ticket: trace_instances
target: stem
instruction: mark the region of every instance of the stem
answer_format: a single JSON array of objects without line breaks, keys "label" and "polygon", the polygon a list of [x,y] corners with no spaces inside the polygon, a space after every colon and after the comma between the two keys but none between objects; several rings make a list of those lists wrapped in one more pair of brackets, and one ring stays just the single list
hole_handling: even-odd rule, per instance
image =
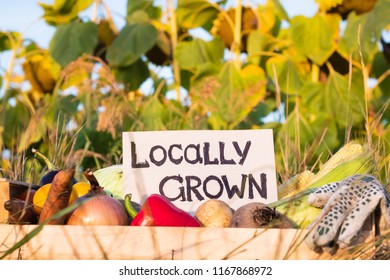
[{"label": "stem", "polygon": [[55,170],[57,169],[53,163],[44,155],[36,149],[34,148],[32,148],[32,153],[33,153],[39,158],[43,160],[50,171]]},{"label": "stem", "polygon": [[100,186],[98,181],[94,175],[91,169],[87,169],[84,173],[84,175],[90,184],[91,187],[90,188],[89,194],[106,194],[101,186]]},{"label": "stem", "polygon": [[368,69],[365,64],[361,45],[361,26],[359,23],[358,30],[358,41],[359,51],[360,61],[362,69],[363,78],[364,86],[365,106],[366,122],[366,126],[367,138],[368,144],[371,149],[372,146],[372,133],[370,125],[369,110],[369,104],[371,100],[372,94],[368,85],[369,73]]},{"label": "stem", "polygon": [[130,216],[132,218],[134,218],[138,213],[134,208],[131,203],[131,199],[132,195],[130,194],[126,194],[124,200],[124,205],[127,212]]},{"label": "stem", "polygon": [[7,92],[8,88],[9,90],[10,82],[11,78],[13,69],[15,64],[15,60],[17,55],[17,52],[19,48],[21,43],[21,39],[17,40],[15,40],[11,33],[5,33],[8,35],[8,39],[11,41],[11,45],[13,46],[12,50],[12,54],[10,60],[7,70],[7,71],[5,74],[4,88],[4,92]]},{"label": "stem", "polygon": [[97,17],[99,6],[101,2],[101,0],[95,0],[93,10],[93,12],[92,16],[91,21],[97,23]]},{"label": "stem", "polygon": [[318,82],[319,78],[320,69],[318,65],[314,63],[312,65],[311,78],[313,82]]},{"label": "stem", "polygon": [[235,20],[234,25],[235,23],[234,30],[234,45],[233,49],[235,56],[235,63],[237,67],[237,69],[240,69],[241,65],[240,57],[241,51],[241,32],[242,12],[242,0],[237,0],[237,3],[235,11]]},{"label": "stem", "polygon": [[176,13],[174,7],[174,5],[173,0],[169,0],[168,2],[168,6],[170,17],[171,40],[172,46],[172,55],[173,59],[172,62],[174,78],[174,86],[176,93],[176,100],[179,101],[181,100],[180,88],[181,84],[180,79],[181,81],[180,74],[180,68],[175,58],[175,53],[178,40],[177,35],[177,30]]}]

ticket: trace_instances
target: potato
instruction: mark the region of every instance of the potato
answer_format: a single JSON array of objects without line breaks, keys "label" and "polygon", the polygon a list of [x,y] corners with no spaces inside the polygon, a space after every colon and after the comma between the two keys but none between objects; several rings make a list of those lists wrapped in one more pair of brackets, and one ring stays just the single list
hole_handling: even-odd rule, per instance
[{"label": "potato", "polygon": [[196,219],[200,222],[202,226],[207,227],[229,227],[231,223],[234,211],[230,208],[228,204],[223,201],[216,199],[211,199],[202,203],[198,208],[195,213]]},{"label": "potato", "polygon": [[236,210],[233,216],[232,220],[231,227],[248,228],[294,228],[293,223],[284,215],[274,209],[269,208],[266,204],[261,203],[257,202],[251,202],[240,207]]}]

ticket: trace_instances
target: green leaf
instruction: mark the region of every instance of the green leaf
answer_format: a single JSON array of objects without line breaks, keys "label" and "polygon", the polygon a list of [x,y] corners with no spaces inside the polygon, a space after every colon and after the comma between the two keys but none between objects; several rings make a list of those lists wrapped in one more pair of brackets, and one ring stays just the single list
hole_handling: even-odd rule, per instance
[{"label": "green leaf", "polygon": [[192,78],[192,82],[195,83],[198,81],[200,81],[205,78],[208,77],[216,75],[221,71],[221,65],[219,64],[214,63],[210,62],[205,62],[205,63],[198,65],[194,74]]},{"label": "green leaf", "polygon": [[126,17],[127,24],[131,25],[137,23],[148,23],[150,22],[150,18],[147,12],[142,10],[136,10],[130,15]]},{"label": "green leaf", "polygon": [[378,85],[375,90],[376,91],[378,96],[382,96],[386,99],[390,99],[390,74],[388,74],[389,69],[389,65],[384,58],[384,53],[382,52],[378,52],[375,56],[374,60],[373,61],[373,76],[377,79],[381,78],[381,82]]},{"label": "green leaf", "polygon": [[294,17],[291,21],[291,37],[299,52],[304,55],[317,64],[321,65],[326,61],[337,48],[337,42],[339,39],[339,25],[341,18],[337,15],[317,14],[312,18],[308,18],[304,16],[300,16]]},{"label": "green leaf", "polygon": [[17,32],[0,32],[0,52],[12,49],[15,47],[14,44],[15,42],[21,38],[21,34]]},{"label": "green leaf", "polygon": [[178,7],[176,11],[176,14],[179,26],[190,29],[198,27],[203,27],[207,25],[214,20],[218,16],[219,12],[218,8],[214,5],[212,5],[209,1],[201,0],[178,0]]},{"label": "green leaf", "polygon": [[327,83],[325,84],[317,82],[308,82],[302,87],[299,94],[302,98],[302,106],[313,116],[317,118],[321,113],[331,117],[338,126],[344,128],[358,124],[362,122],[364,118],[364,90],[363,77],[359,72],[355,71],[352,74],[353,83],[349,86],[349,78],[341,75],[335,71],[331,71]]},{"label": "green leaf", "polygon": [[[361,58],[360,53],[362,54],[365,63],[369,63],[373,61],[375,55],[378,50],[378,40],[380,39],[382,30],[389,24],[390,4],[390,0],[379,0],[371,11],[358,16],[355,12],[350,13],[347,20],[347,25],[340,43],[340,51],[345,58],[348,59],[351,52],[354,61],[360,62]],[[359,44],[359,36],[360,38],[360,47]]]},{"label": "green leaf", "polygon": [[132,64],[125,67],[119,67],[113,68],[114,73],[117,79],[123,82],[128,90],[134,90],[139,89],[140,85],[148,78],[150,77],[150,73],[148,68],[146,64],[142,59],[138,59],[137,61]]},{"label": "green leaf", "polygon": [[311,114],[315,116],[324,111],[323,109],[324,105],[323,102],[323,98],[325,90],[325,84],[318,82],[306,82],[302,87],[300,90],[299,95],[301,97],[302,101],[302,106]]},{"label": "green leaf", "polygon": [[266,79],[263,69],[255,65],[249,65],[241,70],[237,69],[234,63],[227,62],[223,67],[218,77],[218,84],[220,85],[216,90],[214,94],[200,96],[208,106],[208,108],[211,112],[210,122],[214,130],[215,129],[233,129],[248,116],[252,109],[264,98],[266,91]]},{"label": "green leaf", "polygon": [[271,3],[266,3],[269,5],[274,8],[275,15],[277,15],[280,20],[284,20],[288,21],[290,20],[288,15],[282,4],[281,4],[279,0],[269,0],[267,1]]},{"label": "green leaf", "polygon": [[[372,31],[366,28],[367,14],[362,15],[358,17],[355,13],[351,13],[348,17],[347,25],[343,36],[340,42],[340,53],[343,57],[347,59],[352,53],[352,59],[355,61],[360,63],[362,54],[363,62],[367,63],[372,60],[374,56],[377,51],[377,38]],[[359,36],[360,38],[360,44],[359,41]]]},{"label": "green leaf", "polygon": [[249,62],[259,65],[261,60],[263,56],[262,52],[267,51],[268,51],[272,37],[271,35],[264,33],[260,31],[254,31],[249,34],[249,35],[247,43],[247,47],[248,57]]},{"label": "green leaf", "polygon": [[127,3],[127,16],[130,17],[134,14],[133,13],[142,11],[146,13],[150,19],[160,19],[162,13],[161,11],[161,7],[157,7],[153,5],[154,1],[150,0],[128,0]]},{"label": "green leaf", "polygon": [[164,120],[167,113],[167,109],[156,96],[152,96],[146,100],[142,106],[140,113],[140,122],[142,126],[141,129],[144,130],[165,130],[166,128],[164,124]]},{"label": "green leaf", "polygon": [[44,12],[43,19],[50,25],[54,25],[67,24],[77,18],[79,13],[87,8],[92,4],[94,0],[54,0],[54,3],[52,5],[44,3],[39,2],[38,4],[43,8]]},{"label": "green leaf", "polygon": [[[270,77],[277,83],[282,91],[287,94],[297,94],[304,83],[307,69],[306,70],[307,65],[303,63],[295,62],[290,57],[284,56],[279,56],[277,57],[273,57],[268,60],[266,64],[266,67],[269,78]],[[277,80],[275,80],[274,73],[275,68],[276,76]]]},{"label": "green leaf", "polygon": [[265,33],[277,33],[278,29],[279,29],[281,20],[290,20],[286,12],[283,7],[278,0],[268,0],[264,5],[259,5],[257,8],[257,14],[258,20],[261,24],[258,26],[259,30]]},{"label": "green leaf", "polygon": [[0,123],[3,127],[0,126],[0,130],[2,139],[0,142],[7,148],[18,147],[19,143],[19,139],[25,130],[27,126],[26,120],[29,120],[31,116],[27,106],[21,102],[16,98],[16,104],[12,106],[8,103],[4,104],[4,100],[0,100],[2,103],[2,109],[0,112],[0,116],[2,119]]},{"label": "green leaf", "polygon": [[312,156],[314,162],[317,161],[320,156],[324,159],[327,156],[329,147],[333,147],[339,144],[337,128],[335,124],[326,112],[319,111],[314,115],[308,114],[304,108],[299,110],[294,110],[288,115],[279,132],[277,141],[282,145],[287,145],[284,150],[289,149],[288,150],[292,149],[290,154],[291,160],[297,161],[296,155],[299,154],[307,156]]},{"label": "green leaf", "polygon": [[21,134],[18,140],[19,140],[18,147],[18,153],[21,153],[27,149],[31,144],[39,142],[46,133],[47,129],[47,128],[44,122],[43,122],[39,119],[35,118],[31,118],[26,130],[22,133]]},{"label": "green leaf", "polygon": [[357,124],[363,121],[365,113],[364,106],[364,88],[363,79],[360,73],[354,72],[352,78],[353,82],[349,90],[349,84],[348,77],[343,76],[334,71],[332,71],[325,87],[325,91],[323,95],[323,99],[326,110],[335,120],[340,125],[343,127],[347,127],[351,125]]},{"label": "green leaf", "polygon": [[[54,95],[44,94],[44,100],[45,108],[44,113],[42,117],[42,121],[48,129],[54,129],[58,124],[59,116],[62,114],[68,116],[75,115],[78,111],[78,106],[80,103],[78,99],[73,95],[68,95],[64,96],[53,94]],[[63,120],[60,121],[63,122]],[[61,127],[61,125],[58,126]]]},{"label": "green leaf", "polygon": [[106,57],[112,67],[123,67],[131,65],[135,62],[144,54],[154,46],[157,40],[158,35],[158,31],[152,24],[148,23],[134,23],[136,24],[127,25],[121,30],[119,34],[108,49]]},{"label": "green leaf", "polygon": [[91,22],[76,22],[65,25],[62,25],[58,27],[50,43],[49,50],[52,57],[63,67],[75,60],[83,54],[92,54],[98,42],[98,29],[95,23]]},{"label": "green leaf", "polygon": [[182,41],[177,44],[175,54],[175,58],[179,64],[182,69],[193,70],[193,71],[199,66],[205,63],[210,62],[216,64],[221,64],[223,58],[224,50],[224,45],[223,41],[219,38],[215,38],[211,41],[207,42],[203,40],[197,38],[192,41],[186,42],[187,41]]}]

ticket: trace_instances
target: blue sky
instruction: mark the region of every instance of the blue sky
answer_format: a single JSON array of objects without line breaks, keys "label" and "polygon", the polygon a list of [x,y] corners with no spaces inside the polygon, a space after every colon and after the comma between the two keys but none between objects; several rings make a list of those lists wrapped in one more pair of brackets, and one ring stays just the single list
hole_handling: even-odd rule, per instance
[{"label": "blue sky", "polygon": [[[53,2],[53,0],[10,0],[0,0],[1,5],[0,14],[0,30],[23,32],[25,38],[31,38],[41,46],[46,47],[55,30],[54,28],[46,24],[40,17],[43,14],[42,9],[38,4],[38,2],[48,3],[49,4]],[[314,0],[280,0],[290,16],[301,14],[310,15],[314,14],[318,10]],[[103,2],[110,8],[115,22],[120,26],[124,24],[124,20],[123,17],[125,16],[127,0],[107,0]],[[92,8],[90,8],[81,13],[87,17],[91,17],[92,13]],[[264,3],[266,0],[257,0],[247,1],[243,0],[244,3]],[[162,3],[167,1],[161,0],[157,0],[156,3]],[[231,0],[231,2],[235,2],[235,0]]]},{"label": "blue sky", "polygon": [[[25,39],[29,38],[35,41],[40,47],[47,48],[52,37],[55,31],[54,27],[48,25],[44,20],[40,19],[43,13],[42,8],[37,4],[40,2],[51,4],[54,0],[0,0],[0,31],[17,31],[22,33]],[[280,0],[290,17],[301,14],[312,16],[318,9],[314,0]],[[119,30],[125,22],[124,18],[126,11],[127,0],[105,0],[104,3],[108,6]],[[0,54],[0,73],[4,73],[4,69],[8,68],[10,52],[4,52]],[[91,18],[93,12],[91,6],[88,10],[83,11],[81,15],[87,18]],[[262,4],[267,0],[243,0],[243,4],[256,3]],[[162,4],[167,1],[162,0],[155,0],[155,4]],[[236,0],[230,0],[234,4]],[[2,92],[0,89],[0,97]]]}]

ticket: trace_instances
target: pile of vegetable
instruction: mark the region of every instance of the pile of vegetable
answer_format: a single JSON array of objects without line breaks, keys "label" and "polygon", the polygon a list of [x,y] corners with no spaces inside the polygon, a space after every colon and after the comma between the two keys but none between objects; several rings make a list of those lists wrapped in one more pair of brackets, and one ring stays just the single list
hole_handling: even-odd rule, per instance
[{"label": "pile of vegetable", "polygon": [[[121,179],[121,166],[115,166],[95,171],[86,170],[83,174],[87,181],[77,182],[75,178],[75,168],[71,167],[67,169],[59,170],[52,166],[47,158],[38,151],[34,151],[37,156],[45,160],[49,168],[47,174],[41,179],[38,188],[29,190],[28,194],[23,197],[12,198],[3,205],[10,212],[9,223],[28,224],[87,225],[151,226],[206,227],[273,228],[304,228],[316,218],[321,210],[308,204],[307,197],[315,188],[339,180],[357,173],[369,173],[374,165],[369,161],[370,156],[361,145],[354,143],[349,143],[342,148],[315,174],[310,171],[306,171],[293,177],[278,187],[279,201],[267,205],[259,202],[254,201],[233,210],[226,202],[216,199],[205,200],[193,214],[180,209],[164,196],[156,193],[149,196],[142,205],[131,200],[131,194],[123,194],[123,190],[117,185],[123,185]],[[114,175],[117,179],[110,186],[110,180],[105,179],[107,172]],[[57,213],[63,213],[59,217]]]},{"label": "pile of vegetable", "polygon": [[[201,204],[193,215],[177,207],[165,197],[159,194],[151,194],[142,205],[131,200],[131,194],[127,194],[122,197],[123,190],[117,187],[123,182],[117,178],[122,176],[121,169],[115,166],[96,171],[86,170],[83,174],[87,181],[77,182],[75,178],[75,167],[60,170],[54,167],[48,159],[38,151],[34,150],[35,154],[46,162],[49,170],[41,179],[37,188],[31,189],[29,195],[24,197],[13,198],[6,202],[4,206],[10,213],[9,218],[9,223],[18,224],[39,224],[43,223],[51,225],[76,225],[143,226],[199,227],[293,227],[286,216],[262,203],[249,203],[235,210],[230,207],[226,202],[216,199],[210,199]],[[118,180],[106,181],[107,173],[114,175]],[[100,185],[98,178],[107,183],[108,187]],[[57,213],[63,213],[60,217]]]}]

